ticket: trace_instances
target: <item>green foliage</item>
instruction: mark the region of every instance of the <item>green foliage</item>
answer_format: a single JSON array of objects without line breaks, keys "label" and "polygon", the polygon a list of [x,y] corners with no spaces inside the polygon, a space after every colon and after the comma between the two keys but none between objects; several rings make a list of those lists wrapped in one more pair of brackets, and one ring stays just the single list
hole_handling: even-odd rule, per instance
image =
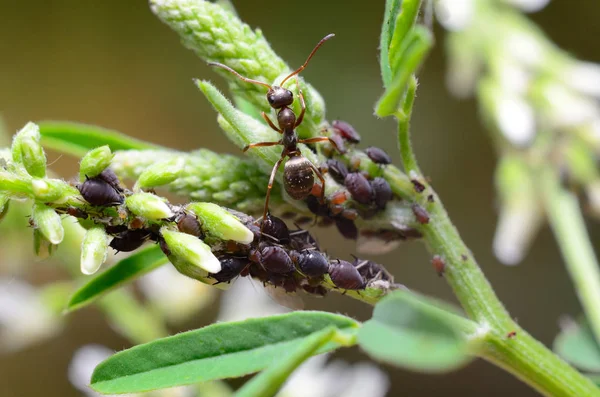
[{"label": "green foliage", "polygon": [[406,291],[397,291],[381,300],[376,306],[371,320],[367,321],[359,331],[358,336],[359,345],[373,358],[406,368],[422,372],[442,372],[452,370],[464,365],[471,359],[468,352],[469,345],[461,332],[465,325],[475,329],[475,324],[458,316],[448,309],[440,307],[439,303],[419,297]]},{"label": "green foliage", "polygon": [[563,358],[582,370],[596,373],[600,373],[600,347],[596,341],[587,321],[584,318],[577,323],[571,324],[558,335],[554,341],[553,348]]},{"label": "green foliage", "polygon": [[39,123],[41,137],[41,141],[44,146],[58,151],[80,157],[85,155],[88,151],[107,144],[113,152],[119,150],[142,149],[153,149],[158,148],[158,146],[128,136],[116,131],[95,126],[77,123],[57,121],[43,121]]},{"label": "green foliage", "polygon": [[139,251],[120,261],[108,269],[94,277],[76,291],[71,297],[68,303],[67,310],[72,311],[82,308],[90,304],[107,293],[121,286],[134,280],[164,264],[167,263],[167,259],[158,246],[152,246]]},{"label": "green foliage", "polygon": [[[313,334],[329,327],[350,333],[355,332],[358,325],[354,320],[343,316],[320,312],[295,312],[287,314],[265,318],[252,319],[240,322],[215,324],[193,331],[183,333],[132,348],[116,354],[98,365],[92,377],[91,385],[93,389],[102,393],[128,393],[139,392],[218,379],[243,376],[266,368],[287,352],[297,349]],[[339,343],[333,341],[320,348],[320,353],[340,347]]]}]

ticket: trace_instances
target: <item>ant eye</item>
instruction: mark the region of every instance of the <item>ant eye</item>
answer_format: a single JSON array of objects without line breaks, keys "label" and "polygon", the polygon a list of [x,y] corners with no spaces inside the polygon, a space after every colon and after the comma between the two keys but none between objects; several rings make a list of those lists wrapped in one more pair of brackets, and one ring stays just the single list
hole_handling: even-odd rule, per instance
[{"label": "ant eye", "polygon": [[275,101],[275,100],[274,96],[270,95],[269,96],[268,94],[267,99],[269,103],[269,104],[273,104]]}]

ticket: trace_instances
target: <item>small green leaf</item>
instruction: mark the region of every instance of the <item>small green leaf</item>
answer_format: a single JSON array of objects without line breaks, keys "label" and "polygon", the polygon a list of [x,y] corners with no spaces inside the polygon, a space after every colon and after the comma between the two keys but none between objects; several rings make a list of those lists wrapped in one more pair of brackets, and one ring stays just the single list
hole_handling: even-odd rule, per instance
[{"label": "small green leaf", "polygon": [[328,327],[309,336],[292,351],[270,366],[264,371],[249,381],[236,393],[236,397],[269,397],[275,395],[287,379],[297,367],[309,358],[316,353],[316,351],[333,338],[336,332],[335,327]]},{"label": "small green leaf", "polygon": [[409,33],[415,25],[418,14],[421,4],[421,0],[403,0],[402,3],[400,12],[397,17],[392,38],[389,44],[389,51],[388,55],[390,64],[392,68],[392,75],[396,74],[394,67],[398,62],[400,57],[403,53],[407,43],[410,39]]},{"label": "small green leaf", "polygon": [[421,372],[443,372],[457,368],[468,362],[471,358],[468,353],[468,344],[458,331],[470,328],[475,329],[476,325],[429,299],[418,297],[414,294],[406,291],[398,291],[389,295],[376,305],[372,319],[366,322],[359,331],[358,336],[359,345],[370,355],[374,358],[391,364]]},{"label": "small green leaf", "polygon": [[389,50],[395,28],[397,17],[400,11],[402,0],[386,0],[383,24],[380,39],[380,64],[382,79],[386,88],[391,84],[392,78],[392,74],[389,59]]},{"label": "small green leaf", "polygon": [[590,328],[587,321],[583,320],[566,328],[558,335],[554,341],[553,348],[560,356],[577,367],[585,371],[596,372],[600,373],[600,347],[596,341]]},{"label": "small green leaf", "polygon": [[135,253],[119,262],[105,271],[96,276],[76,291],[71,298],[68,304],[67,310],[72,311],[83,307],[91,303],[108,292],[147,273],[164,264],[168,261],[158,246],[153,246]]},{"label": "small green leaf", "polygon": [[77,123],[56,121],[41,121],[39,125],[42,138],[42,144],[47,147],[58,151],[80,157],[84,156],[88,151],[107,144],[113,152],[118,150],[143,149],[156,149],[161,147],[130,137],[116,131],[95,126]]},{"label": "small green leaf", "polygon": [[[96,391],[107,394],[116,393],[134,393],[219,379],[243,376],[262,370],[272,364],[283,355],[298,348],[308,336],[329,327],[334,327],[341,331],[354,332],[358,326],[357,322],[348,317],[322,312],[304,311],[237,322],[215,324],[196,330],[175,335],[117,353],[97,366],[92,377],[91,386]],[[336,348],[340,345],[334,342],[321,347],[318,352],[325,352]]]},{"label": "small green leaf", "polygon": [[376,114],[381,117],[385,117],[395,114],[399,109],[404,98],[407,86],[412,75],[418,68],[433,45],[433,38],[430,32],[426,29],[422,27],[416,27],[410,32],[406,40],[410,40],[405,49],[398,59],[398,64],[392,66],[394,73],[394,77],[392,82],[381,97],[376,105]]}]

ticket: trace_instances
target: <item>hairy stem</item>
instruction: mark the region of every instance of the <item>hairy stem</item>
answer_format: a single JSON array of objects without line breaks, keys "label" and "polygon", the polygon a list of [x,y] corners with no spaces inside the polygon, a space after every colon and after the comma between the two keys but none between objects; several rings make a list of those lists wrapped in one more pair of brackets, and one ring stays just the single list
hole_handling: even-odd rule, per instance
[{"label": "hairy stem", "polygon": [[576,196],[562,187],[556,173],[551,169],[542,170],[541,183],[543,196],[546,202],[548,217],[579,298],[596,339],[600,341],[600,311],[598,307],[600,300],[600,268],[587,232],[578,201]]}]

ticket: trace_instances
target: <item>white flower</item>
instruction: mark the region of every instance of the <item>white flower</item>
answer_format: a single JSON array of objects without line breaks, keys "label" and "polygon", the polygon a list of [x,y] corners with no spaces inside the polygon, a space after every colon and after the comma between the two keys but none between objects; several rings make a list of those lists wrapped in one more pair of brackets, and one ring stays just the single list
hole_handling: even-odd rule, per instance
[{"label": "white flower", "polygon": [[537,67],[544,61],[545,55],[545,51],[543,47],[536,37],[522,32],[514,33],[516,32],[511,32],[504,40],[505,51],[516,60],[530,67]]},{"label": "white flower", "polygon": [[561,78],[563,82],[581,93],[597,97],[600,97],[600,64],[589,62],[575,62],[563,70],[561,74]]},{"label": "white flower", "polygon": [[472,21],[474,13],[474,0],[438,0],[435,4],[435,10],[438,21],[447,29],[453,31],[459,31],[468,27]]},{"label": "white flower", "polygon": [[193,279],[184,276],[177,272],[173,266],[162,266],[139,279],[139,286],[152,305],[158,308],[163,315],[169,322],[176,323],[186,320],[192,315],[213,302],[216,289]]},{"label": "white flower", "polygon": [[284,384],[277,397],[361,397],[365,396],[374,397],[382,397],[386,395],[390,385],[388,376],[380,369],[376,365],[364,362],[350,365],[340,360],[335,360],[326,364],[328,355],[324,354],[311,358],[301,365]]},{"label": "white flower", "polygon": [[516,265],[522,261],[532,241],[540,227],[544,218],[541,208],[534,202],[527,203],[522,201],[519,203],[507,203],[501,210],[493,242],[493,250],[495,255],[502,264],[509,265]]},{"label": "white flower", "polygon": [[250,318],[262,317],[289,312],[289,308],[280,305],[266,292],[261,284],[254,282],[249,278],[240,278],[233,282],[231,288],[224,292],[222,296],[218,320],[221,321],[239,321]]},{"label": "white flower", "polygon": [[550,0],[503,0],[507,3],[516,7],[517,7],[526,12],[535,12],[540,10],[548,4]]},{"label": "white flower", "polygon": [[548,84],[544,89],[544,96],[550,107],[548,110],[549,117],[559,126],[580,126],[583,124],[592,122],[600,117],[600,111],[595,102],[570,90],[562,85],[556,83]]},{"label": "white flower", "polygon": [[46,306],[37,290],[28,283],[14,279],[0,279],[0,351],[14,351],[58,334],[61,328],[60,318],[56,315]]},{"label": "white flower", "polygon": [[535,115],[533,110],[529,104],[522,98],[516,95],[504,95],[497,99],[496,108],[496,119],[499,129],[510,142],[517,146],[526,146],[531,142],[535,135],[536,130],[535,121]]},{"label": "white flower", "polygon": [[501,86],[505,91],[520,94],[525,94],[529,88],[530,79],[530,75],[528,71],[516,62],[510,60],[506,58],[498,60],[496,67],[499,82]]}]

